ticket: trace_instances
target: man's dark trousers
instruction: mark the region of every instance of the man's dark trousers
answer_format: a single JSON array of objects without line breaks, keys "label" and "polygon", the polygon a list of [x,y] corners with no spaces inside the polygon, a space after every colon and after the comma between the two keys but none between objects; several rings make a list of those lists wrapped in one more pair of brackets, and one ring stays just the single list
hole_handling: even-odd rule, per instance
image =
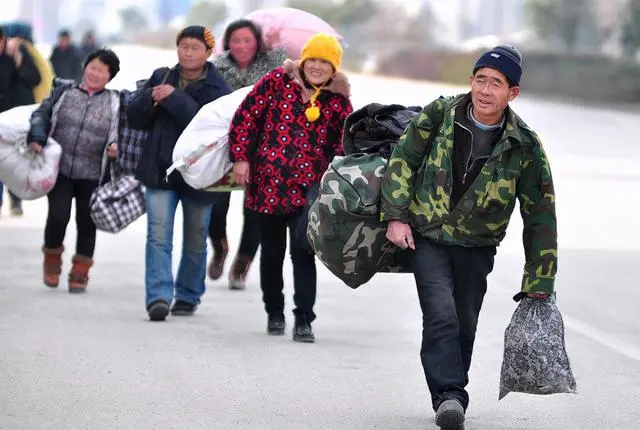
[{"label": "man's dark trousers", "polygon": [[412,253],[412,264],[421,308],[423,315],[423,335],[420,356],[435,411],[443,400],[452,399],[459,400],[466,411],[470,398],[465,388],[468,383],[468,375],[479,314],[487,287],[487,277],[493,269],[496,247],[483,247],[469,248],[436,244],[414,231],[416,251]]}]

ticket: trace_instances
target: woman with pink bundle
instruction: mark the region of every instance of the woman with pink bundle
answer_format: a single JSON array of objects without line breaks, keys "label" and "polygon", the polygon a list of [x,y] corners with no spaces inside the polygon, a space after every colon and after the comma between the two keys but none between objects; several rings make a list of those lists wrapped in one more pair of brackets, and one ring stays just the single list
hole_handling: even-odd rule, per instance
[{"label": "woman with pink bundle", "polygon": [[[253,85],[266,74],[277,67],[282,66],[287,57],[284,49],[271,49],[277,37],[278,30],[270,31],[265,44],[260,27],[251,21],[242,19],[232,22],[226,29],[223,41],[224,53],[215,59],[214,65],[223,76],[229,85],[234,91],[244,87]],[[250,211],[244,210],[244,223],[239,248],[229,273],[229,289],[244,289],[246,285],[246,278],[250,267],[259,247],[259,235],[258,222]],[[209,235],[214,251],[208,270],[209,277],[215,281],[222,276],[229,247],[226,232],[226,220],[229,208],[231,192],[220,193],[219,201],[213,206],[209,228]]]}]

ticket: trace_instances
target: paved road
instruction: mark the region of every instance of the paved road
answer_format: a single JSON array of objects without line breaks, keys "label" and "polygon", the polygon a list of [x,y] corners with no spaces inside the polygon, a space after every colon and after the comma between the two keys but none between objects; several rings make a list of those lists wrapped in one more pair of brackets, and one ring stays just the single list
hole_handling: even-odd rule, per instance
[{"label": "paved road", "polygon": [[[380,429],[435,428],[418,357],[421,321],[412,279],[404,275],[383,275],[356,291],[349,290],[324,269],[319,272],[318,320],[314,325],[318,343],[311,345],[294,344],[289,338],[267,337],[256,269],[251,270],[247,292],[229,292],[224,282],[211,282],[198,315],[188,319],[172,319],[161,325],[147,322],[143,304],[144,218],[117,236],[100,234],[89,293],[71,297],[65,289],[49,290],[40,284],[40,248],[46,201],[27,202],[23,219],[9,218],[4,207],[0,223],[0,387],[0,429]],[[514,216],[510,233],[499,251],[480,323],[470,386],[472,401],[467,420],[467,429],[640,429],[640,320],[636,317],[640,294],[635,270],[640,258],[637,193],[640,175],[635,167],[640,160],[635,130],[640,116],[542,102],[524,98],[515,106],[546,142],[556,179],[560,228],[560,272],[557,283],[558,305],[565,317],[567,345],[580,394],[543,397],[512,394],[497,402],[504,329],[516,305],[510,299],[519,287],[523,256],[519,243],[521,222]],[[362,89],[376,84],[380,91],[367,97],[385,102],[392,98],[390,91],[403,95],[406,104],[430,98],[450,88],[384,81],[362,76],[353,81],[357,104],[367,101]],[[240,217],[230,217],[230,236],[238,242]],[[241,214],[239,195],[234,195],[232,213]],[[291,268],[287,261],[288,300],[291,304]],[[66,246],[72,249],[75,238],[71,227]]]}]

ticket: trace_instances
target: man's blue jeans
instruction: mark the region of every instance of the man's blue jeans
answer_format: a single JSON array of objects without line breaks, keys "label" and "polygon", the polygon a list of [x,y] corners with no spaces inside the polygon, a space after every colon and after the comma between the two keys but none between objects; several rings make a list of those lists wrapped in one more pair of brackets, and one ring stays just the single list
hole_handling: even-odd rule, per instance
[{"label": "man's blue jeans", "polygon": [[[145,280],[147,306],[157,300],[163,300],[170,304],[173,299],[197,305],[205,291],[205,283],[208,228],[212,206],[198,203],[172,190],[146,189],[147,227]],[[183,243],[181,260],[174,285],[172,267],[173,230],[176,209],[179,202],[182,202],[183,216]]]}]

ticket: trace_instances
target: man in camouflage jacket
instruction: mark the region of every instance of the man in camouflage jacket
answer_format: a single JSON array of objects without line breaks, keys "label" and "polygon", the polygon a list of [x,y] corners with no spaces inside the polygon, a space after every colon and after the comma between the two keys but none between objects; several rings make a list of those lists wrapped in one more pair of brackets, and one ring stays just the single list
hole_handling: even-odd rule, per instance
[{"label": "man in camouflage jacket", "polygon": [[413,249],[412,264],[423,315],[423,335],[421,358],[438,424],[443,429],[463,429],[464,414],[469,402],[466,386],[478,318],[497,247],[504,237],[510,217],[518,198],[524,225],[523,240],[526,260],[520,296],[544,298],[553,292],[557,261],[557,243],[554,189],[549,164],[537,135],[508,106],[519,95],[519,83],[522,71],[520,54],[512,47],[499,46],[482,55],[474,67],[469,94],[439,99],[428,105],[411,122],[393,152],[382,182],[381,221],[388,221],[387,238],[398,246]]}]

